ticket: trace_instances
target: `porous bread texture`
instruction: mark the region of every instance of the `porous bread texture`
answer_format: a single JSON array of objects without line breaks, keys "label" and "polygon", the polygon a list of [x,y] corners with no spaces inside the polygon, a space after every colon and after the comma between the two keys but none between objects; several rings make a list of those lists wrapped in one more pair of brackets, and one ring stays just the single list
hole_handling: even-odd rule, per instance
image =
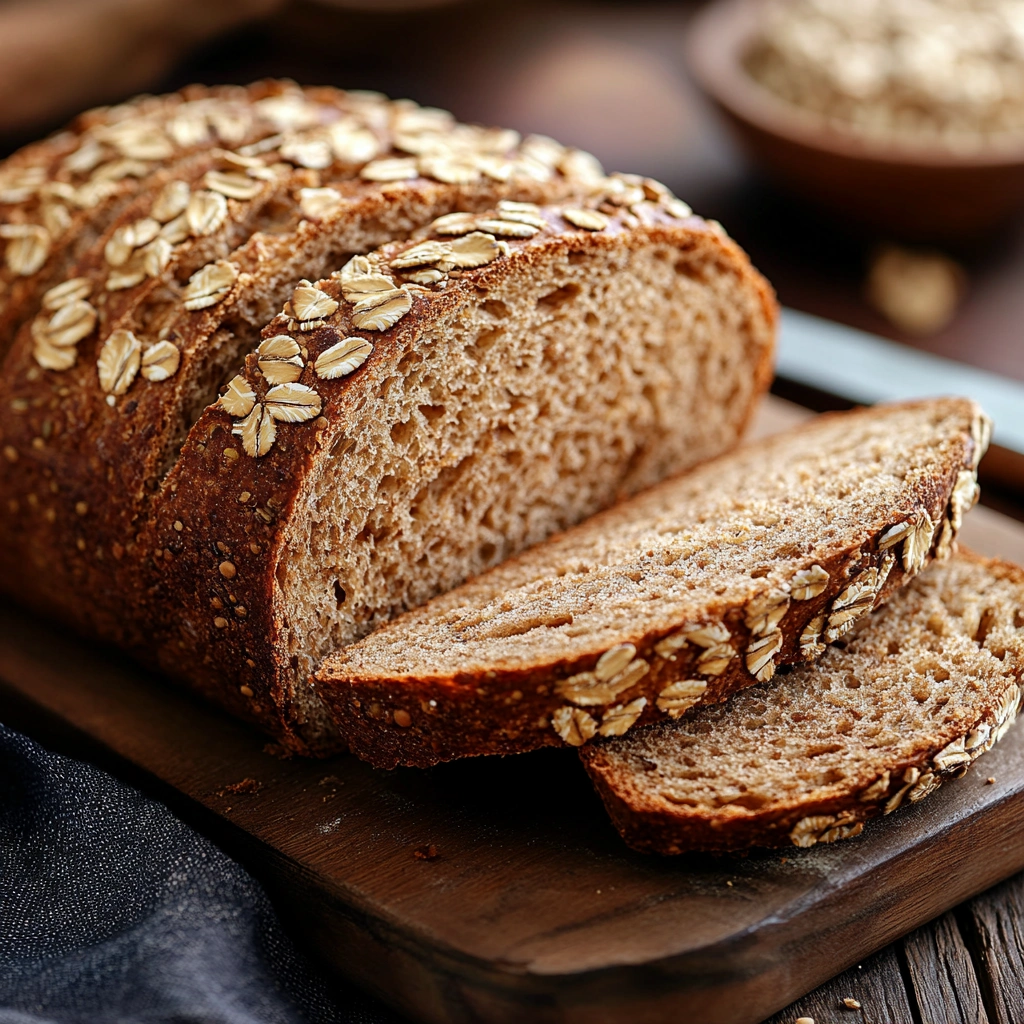
[{"label": "porous bread texture", "polygon": [[581,757],[617,828],[631,848],[672,855],[691,850],[729,851],[755,846],[810,846],[860,834],[864,821],[925,798],[945,780],[959,776],[1010,727],[1019,709],[1024,668],[1024,569],[964,554],[932,566],[857,627],[853,635],[832,645],[816,665],[799,667],[765,685],[740,692],[723,704],[698,709],[680,719],[582,749]]},{"label": "porous bread texture", "polygon": [[[195,425],[140,540],[140,548],[173,553],[155,560],[150,640],[161,666],[293,744],[323,751],[339,741],[307,678],[325,652],[356,638],[405,606],[465,579],[473,571],[665,473],[734,444],[770,376],[776,310],[770,292],[737,247],[714,226],[661,209],[647,210],[647,224],[625,212],[603,214],[601,230],[578,230],[565,215],[575,207],[556,206],[529,213],[541,225],[530,239],[506,238],[506,251],[477,269],[454,270],[436,287],[405,285],[403,271],[387,271],[411,294],[411,310],[392,327],[376,333],[356,327],[342,272],[314,287],[339,307],[308,330],[286,313],[264,329],[265,338],[286,336],[302,343],[300,384],[317,391],[319,415],[304,424],[281,425],[272,444],[256,458],[233,433],[252,404],[231,415],[224,407],[210,407]],[[373,342],[366,363],[342,379],[323,379],[315,369],[324,353],[353,335]],[[270,401],[257,354],[251,354],[243,374],[256,402]],[[383,269],[423,240],[386,247],[372,258]],[[181,601],[178,619],[161,624],[157,612],[170,593]]]},{"label": "porous bread texture", "polygon": [[[302,129],[232,153],[219,150],[211,134],[205,150],[158,173],[67,272],[69,279],[89,281],[97,326],[71,349],[78,359],[61,373],[40,366],[35,346],[36,328],[54,314],[46,309],[24,324],[6,360],[0,386],[0,437],[10,464],[3,484],[2,529],[20,542],[0,548],[0,579],[19,600],[116,643],[145,646],[149,631],[138,619],[134,584],[116,580],[136,559],[153,557],[139,541],[141,527],[193,423],[258,342],[262,327],[277,314],[300,280],[328,274],[352,255],[402,237],[452,209],[479,211],[507,194],[526,200],[555,198],[592,185],[593,165],[565,162],[583,155],[548,140],[549,164],[499,179],[476,172],[472,180],[444,181],[420,175],[383,183],[364,177],[372,161],[335,159],[319,170],[307,167],[287,143],[322,143],[323,120],[343,113],[374,141],[373,158],[392,158],[392,145],[413,147],[434,136],[489,145],[489,130],[459,125],[442,112],[336,90],[300,90],[283,86],[266,98],[282,106],[262,107],[264,130],[290,118]],[[183,181],[207,196],[209,160],[223,173],[236,174],[255,191],[249,199],[224,199],[223,224],[177,243],[166,267],[132,287],[110,291],[109,244],[119,230],[152,212],[168,180]],[[162,341],[173,347],[175,369],[167,379],[149,380],[139,371],[123,394],[110,393],[98,376],[98,363],[113,334],[128,331],[145,351]],[[228,269],[227,286],[200,309],[186,307],[192,274],[205,266]],[[509,166],[531,153],[531,140],[499,131],[496,145],[510,147]],[[322,205],[310,208],[308,190],[315,188]]]},{"label": "porous bread texture", "polygon": [[976,467],[988,438],[987,422],[973,402],[948,397],[818,417],[804,426],[718,458],[610,510],[405,615],[365,639],[329,657],[316,675],[317,687],[353,751],[376,765],[427,765],[458,756],[517,752],[563,742],[575,745],[679,714],[697,703],[720,701],[739,688],[770,679],[777,665],[811,659],[924,566],[933,555],[948,556],[963,514],[977,499]]},{"label": "porous bread texture", "polygon": [[772,332],[763,294],[754,288],[737,290],[735,271],[710,233],[603,234],[615,243],[566,246],[514,268],[477,300],[458,305],[423,330],[379,387],[380,399],[355,410],[343,433],[355,443],[344,453],[346,479],[359,480],[359,487],[339,487],[337,465],[324,461],[303,497],[308,513],[292,517],[279,568],[281,614],[287,609],[289,654],[298,659],[297,679],[306,680],[327,654],[353,642],[393,617],[679,469],[710,458],[736,443],[765,379]]}]

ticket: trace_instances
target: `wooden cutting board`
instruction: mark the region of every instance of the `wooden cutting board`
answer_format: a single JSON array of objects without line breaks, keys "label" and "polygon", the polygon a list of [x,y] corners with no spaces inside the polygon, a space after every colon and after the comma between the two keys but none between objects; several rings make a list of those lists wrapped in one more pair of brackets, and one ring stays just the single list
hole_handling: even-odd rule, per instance
[{"label": "wooden cutting board", "polygon": [[[890,818],[869,823],[861,837],[832,846],[731,857],[654,858],[630,853],[609,824],[572,750],[549,750],[518,758],[473,760],[426,770],[375,771],[351,757],[315,762],[281,759],[264,750],[265,738],[106,650],[92,647],[10,607],[0,606],[0,719],[66,751],[89,758],[154,792],[247,865],[264,883],[297,939],[335,971],[361,984],[417,1021],[441,1022],[523,1022],[753,1024],[894,939],[1024,866],[1024,746],[1013,733],[964,778]],[[1024,562],[1024,525],[979,507],[967,518],[961,538],[974,549]],[[805,414],[773,400],[762,417],[762,433]]]}]

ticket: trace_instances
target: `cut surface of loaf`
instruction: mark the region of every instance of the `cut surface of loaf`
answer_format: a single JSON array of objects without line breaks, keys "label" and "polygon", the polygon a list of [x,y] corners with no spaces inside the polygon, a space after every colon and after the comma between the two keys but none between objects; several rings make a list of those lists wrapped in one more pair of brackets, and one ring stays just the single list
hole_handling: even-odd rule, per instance
[{"label": "cut surface of loaf", "polygon": [[[56,292],[38,294],[7,357],[0,392],[3,534],[0,579],[19,599],[132,650],[301,749],[329,749],[338,737],[306,679],[321,657],[393,615],[629,493],[734,445],[770,377],[776,307],[770,290],[735,244],[648,178],[604,175],[592,157],[545,139],[459,125],[449,115],[371,96],[324,91],[338,123],[303,91],[283,89],[273,113],[295,122],[287,132],[228,151],[211,146],[153,175],[76,258]],[[146,256],[169,228],[160,260]],[[47,345],[67,355],[54,364]]]},{"label": "cut surface of loaf", "polygon": [[860,834],[864,821],[925,798],[945,780],[958,777],[1006,732],[1019,710],[1024,669],[1024,569],[962,553],[946,562],[932,565],[811,666],[801,666],[763,686],[738,693],[724,704],[698,709],[682,718],[581,750],[583,762],[619,831],[631,848],[672,855],[690,850],[737,850],[753,846],[810,846]]},{"label": "cut surface of loaf", "polygon": [[458,756],[517,752],[548,744],[580,745],[597,736],[615,736],[771,678],[776,666],[814,658],[935,557],[948,557],[963,514],[977,499],[976,468],[989,436],[988,422],[972,401],[935,399],[818,417],[807,425],[730,453],[605,512],[394,621],[359,643],[329,657],[315,679],[353,751],[377,765],[425,765]]}]

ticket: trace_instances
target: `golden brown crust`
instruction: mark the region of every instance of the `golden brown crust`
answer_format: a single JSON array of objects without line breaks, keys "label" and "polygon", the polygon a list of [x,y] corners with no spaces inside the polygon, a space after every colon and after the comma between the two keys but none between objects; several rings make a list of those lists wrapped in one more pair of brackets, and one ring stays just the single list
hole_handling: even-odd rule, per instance
[{"label": "golden brown crust", "polygon": [[[644,783],[643,772],[625,772],[617,759],[606,757],[603,744],[581,749],[580,756],[617,829],[631,848],[647,853],[673,855],[694,851],[727,852],[759,847],[805,847],[857,836],[867,821],[924,798],[944,782],[961,777],[977,759],[1001,739],[1019,712],[1024,686],[1024,664],[1017,659],[996,686],[989,687],[974,699],[974,718],[968,722],[938,722],[928,733],[914,737],[917,749],[914,755],[892,762],[870,777],[844,777],[842,791],[824,799],[774,800],[757,809],[732,804],[713,810],[670,803]],[[1024,569],[997,559],[985,559],[962,550],[956,558],[983,566],[990,574],[1024,588]],[[613,751],[617,741],[611,740],[608,749]]]}]

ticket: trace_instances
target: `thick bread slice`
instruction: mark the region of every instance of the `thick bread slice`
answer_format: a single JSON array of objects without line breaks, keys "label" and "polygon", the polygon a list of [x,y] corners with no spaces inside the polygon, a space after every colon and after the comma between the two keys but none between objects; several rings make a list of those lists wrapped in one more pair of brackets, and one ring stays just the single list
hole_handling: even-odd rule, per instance
[{"label": "thick bread slice", "polygon": [[633,726],[676,716],[697,703],[721,700],[741,687],[770,679],[777,665],[813,658],[936,556],[948,556],[963,513],[977,500],[976,467],[989,437],[987,421],[971,401],[947,398],[833,414],[722,457],[599,516],[418,609],[326,660],[315,679],[352,750],[376,765],[427,765],[453,757],[518,752],[549,744],[581,745],[596,736],[622,735]]},{"label": "thick bread slice", "polygon": [[617,828],[631,848],[672,855],[690,850],[737,850],[753,846],[810,845],[860,834],[864,821],[925,797],[947,779],[958,777],[1006,732],[1019,710],[1024,672],[1024,569],[964,554],[932,566],[858,626],[853,635],[832,645],[816,665],[800,667],[764,686],[739,693],[723,704],[699,709],[681,719],[582,749],[581,757]]},{"label": "thick bread slice", "polygon": [[[358,638],[385,619],[661,477],[734,445],[770,377],[776,308],[769,288],[720,228],[704,223],[653,181],[602,176],[568,205],[541,208],[522,202],[506,203],[487,214],[446,216],[422,236],[351,261],[328,279],[287,289],[291,299],[220,401],[201,414],[170,473],[189,403],[210,390],[219,346],[238,347],[267,293],[251,284],[274,274],[240,273],[216,304],[194,314],[189,333],[174,339],[180,366],[165,382],[136,375],[125,394],[104,394],[91,359],[64,373],[31,380],[25,367],[0,403],[10,461],[1,513],[22,546],[6,553],[5,587],[85,629],[122,644],[300,748],[328,748],[338,740],[307,679],[325,652]],[[403,181],[301,231],[319,241],[306,266],[362,241],[412,195],[428,214],[464,186]],[[42,421],[59,405],[74,412],[48,439]]]}]

